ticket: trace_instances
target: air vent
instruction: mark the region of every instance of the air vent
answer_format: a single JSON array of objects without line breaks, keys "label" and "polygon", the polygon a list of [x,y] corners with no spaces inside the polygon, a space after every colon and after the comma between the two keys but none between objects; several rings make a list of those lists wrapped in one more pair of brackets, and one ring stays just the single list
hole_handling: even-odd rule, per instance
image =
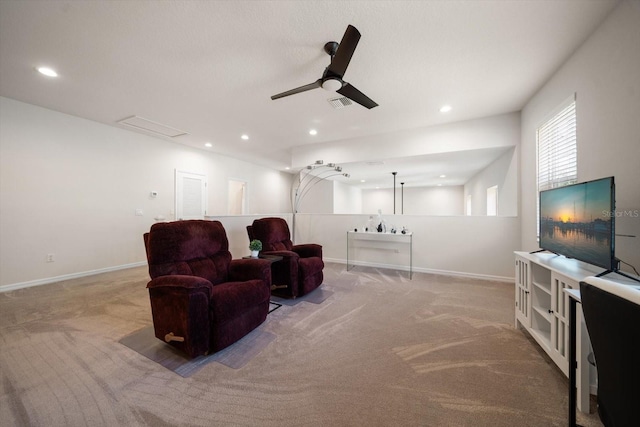
[{"label": "air vent", "polygon": [[138,116],[131,116],[131,117],[118,121],[118,123],[158,135],[174,138],[178,136],[185,135],[188,133],[183,131],[182,131]]},{"label": "air vent", "polygon": [[352,101],[349,99],[345,97],[338,97],[340,98],[336,98],[328,99],[328,102],[336,109],[340,109],[350,105],[352,105]]}]

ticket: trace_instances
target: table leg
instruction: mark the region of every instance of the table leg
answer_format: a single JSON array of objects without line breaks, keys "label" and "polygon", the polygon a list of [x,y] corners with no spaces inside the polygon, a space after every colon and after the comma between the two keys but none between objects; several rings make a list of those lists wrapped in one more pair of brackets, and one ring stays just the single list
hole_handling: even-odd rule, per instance
[{"label": "table leg", "polygon": [[579,427],[576,421],[576,406],[577,402],[576,377],[577,364],[576,347],[576,309],[577,301],[573,298],[569,298],[569,361],[569,397],[568,420],[569,427]]}]

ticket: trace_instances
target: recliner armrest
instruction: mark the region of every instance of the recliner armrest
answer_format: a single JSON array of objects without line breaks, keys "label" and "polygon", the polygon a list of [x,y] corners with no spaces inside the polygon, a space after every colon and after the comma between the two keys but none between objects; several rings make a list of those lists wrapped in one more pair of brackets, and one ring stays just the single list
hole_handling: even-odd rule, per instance
[{"label": "recliner armrest", "polygon": [[183,275],[170,275],[166,276],[162,276],[154,278],[147,284],[147,288],[152,289],[164,287],[168,287],[190,289],[196,290],[200,292],[206,289],[206,293],[210,297],[213,286],[210,281],[197,276]]},{"label": "recliner armrest", "polygon": [[293,246],[292,250],[298,254],[302,258],[314,257],[318,257],[322,258],[322,246],[318,244],[309,243],[311,244],[301,244]]},{"label": "recliner armrest", "polygon": [[292,260],[297,263],[297,258],[298,260],[299,256],[296,252],[292,251],[284,250],[280,250],[276,251],[262,251],[261,253],[265,255],[271,255],[282,256],[284,261],[287,262],[291,262],[291,259]]},{"label": "recliner armrest", "polygon": [[210,346],[210,307],[213,291],[213,286],[210,281],[200,277],[184,275],[170,275],[153,278],[148,284],[155,335],[159,339],[169,342],[174,346],[192,357],[208,353]]},{"label": "recliner armrest", "polygon": [[229,268],[229,281],[246,281],[256,279],[262,280],[269,287],[271,283],[271,262],[264,259],[236,259],[231,261]]}]

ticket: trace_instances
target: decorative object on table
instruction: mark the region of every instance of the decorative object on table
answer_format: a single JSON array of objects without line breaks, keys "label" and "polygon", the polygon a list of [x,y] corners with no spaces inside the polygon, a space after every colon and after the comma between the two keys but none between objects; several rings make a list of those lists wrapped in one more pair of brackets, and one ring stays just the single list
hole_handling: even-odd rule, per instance
[{"label": "decorative object on table", "polygon": [[295,298],[311,292],[322,284],[324,264],[322,258],[322,246],[317,244],[302,244],[294,245],[290,239],[290,233],[288,225],[284,219],[271,217],[257,219],[253,221],[252,225],[247,226],[247,232],[250,240],[259,239],[263,244],[262,256],[271,255],[281,256],[283,260],[272,264],[272,283],[277,284],[277,288],[272,290],[273,295],[282,296],[288,298]]},{"label": "decorative object on table", "polygon": [[409,230],[405,227],[403,225],[401,232],[403,234],[405,234],[409,232]]},{"label": "decorative object on table", "polygon": [[256,258],[259,256],[259,251],[263,250],[262,249],[262,243],[260,240],[254,239],[250,241],[249,248],[251,251],[251,257]]},{"label": "decorative object on table", "polygon": [[324,164],[323,160],[318,160],[313,164],[299,171],[297,176],[292,182],[291,200],[292,206],[292,230],[291,239],[295,244],[296,219],[296,215],[301,202],[313,186],[320,182],[336,176],[342,176],[346,178],[350,178],[350,174],[342,172],[342,167],[332,163]]},{"label": "decorative object on table", "polygon": [[378,232],[385,232],[386,234],[387,228],[386,223],[382,217],[381,211],[379,208],[378,213],[378,224],[377,228],[376,228]]}]

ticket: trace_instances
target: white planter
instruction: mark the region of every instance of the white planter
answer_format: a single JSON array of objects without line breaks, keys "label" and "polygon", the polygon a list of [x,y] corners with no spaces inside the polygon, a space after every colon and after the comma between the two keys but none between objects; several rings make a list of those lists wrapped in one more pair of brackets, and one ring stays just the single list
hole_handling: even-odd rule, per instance
[{"label": "white planter", "polygon": [[258,257],[259,253],[260,252],[256,250],[252,250],[251,253],[251,257],[256,258]]}]

